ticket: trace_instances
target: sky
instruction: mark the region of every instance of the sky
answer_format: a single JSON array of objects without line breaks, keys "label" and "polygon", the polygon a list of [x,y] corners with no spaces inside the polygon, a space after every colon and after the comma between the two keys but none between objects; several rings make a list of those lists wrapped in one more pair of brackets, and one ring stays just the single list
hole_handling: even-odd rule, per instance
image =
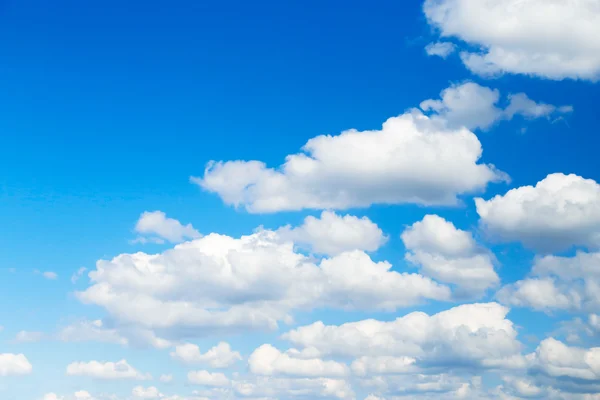
[{"label": "sky", "polygon": [[81,1],[0,0],[0,398],[4,400],[205,400],[330,399],[353,400],[433,399],[600,399],[600,168],[597,106],[600,102],[600,3],[596,0],[508,0],[497,2],[471,0],[359,1]]}]

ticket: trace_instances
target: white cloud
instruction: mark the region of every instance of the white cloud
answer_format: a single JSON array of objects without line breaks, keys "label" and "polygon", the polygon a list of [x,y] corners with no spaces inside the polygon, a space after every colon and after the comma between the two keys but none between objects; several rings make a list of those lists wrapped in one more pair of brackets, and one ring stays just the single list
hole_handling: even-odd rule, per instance
[{"label": "white cloud", "polygon": [[258,377],[249,381],[240,380],[233,383],[234,391],[244,397],[278,399],[293,397],[315,398],[319,397],[344,399],[345,400],[355,399],[354,393],[350,385],[347,381],[342,379],[322,378],[292,378],[270,377]]},{"label": "white cloud", "polygon": [[284,243],[276,232],[262,230],[240,239],[214,234],[178,245],[164,253],[151,255],[143,253],[122,254],[109,261],[101,260],[90,274],[92,286],[76,295],[81,301],[105,307],[117,324],[177,336],[199,335],[208,330],[230,329],[275,328],[278,321],[289,321],[291,310],[324,307],[343,309],[390,310],[428,300],[446,300],[450,298],[450,289],[420,275],[394,272],[388,262],[373,262],[367,254],[357,251],[344,253],[332,258],[326,258],[315,264],[311,258],[295,252],[293,243]]},{"label": "white cloud", "polygon": [[154,399],[163,398],[164,396],[156,387],[152,386],[145,388],[142,386],[137,386],[132,389],[132,394],[135,398],[144,399]]},{"label": "white cloud", "polygon": [[184,225],[175,219],[167,218],[165,213],[161,211],[156,211],[150,212],[146,211],[140,215],[135,227],[135,231],[140,234],[145,236],[138,237],[135,241],[143,243],[150,241],[154,241],[160,243],[163,239],[173,243],[179,243],[189,239],[195,239],[201,236],[199,232],[190,224]]},{"label": "white cloud", "polygon": [[0,353],[0,377],[7,376],[22,375],[26,375],[32,373],[32,366],[26,357],[22,354]]},{"label": "white cloud", "polygon": [[294,228],[288,226],[281,228],[277,231],[283,240],[289,240],[301,245],[306,245],[316,253],[334,255],[347,251],[360,250],[372,252],[378,250],[387,240],[381,229],[367,217],[360,218],[349,215],[340,216],[330,211],[322,211],[320,218],[310,216],[306,217],[302,225]]},{"label": "white cloud", "polygon": [[71,283],[75,284],[83,275],[87,270],[88,269],[84,267],[80,267],[71,277]]},{"label": "white cloud", "polygon": [[[487,304],[465,304],[431,316],[421,312],[413,312],[388,323],[371,319],[343,324],[339,326],[327,326],[320,322],[298,328],[284,334],[283,338],[299,346],[316,348],[321,354],[348,357],[408,357],[415,359],[414,364],[407,358],[395,360],[387,359],[390,363],[377,365],[382,368],[388,365],[391,370],[397,370],[399,363],[417,368],[427,368],[435,366],[464,365],[494,368],[516,368],[524,366],[520,353],[521,343],[516,339],[517,333],[511,321],[505,318],[509,309],[494,303]],[[369,359],[358,359],[369,370]],[[357,365],[357,372],[361,370],[361,365]]]},{"label": "white cloud", "polygon": [[347,130],[336,136],[324,135],[310,139],[300,153],[288,155],[284,164],[277,168],[269,168],[261,161],[236,161],[209,163],[202,178],[192,177],[192,181],[208,191],[217,193],[226,204],[245,207],[249,212],[261,213],[305,209],[346,209],[352,207],[367,207],[373,204],[394,204],[411,203],[425,205],[456,205],[458,196],[483,190],[489,182],[505,181],[507,177],[492,166],[478,163],[482,153],[481,143],[473,133],[465,129],[450,130],[436,125],[416,109],[397,117],[388,119],[380,130],[367,131]]},{"label": "white cloud", "polygon": [[58,278],[58,274],[54,272],[50,271],[47,271],[42,273],[43,277],[49,280],[55,280]]},{"label": "white cloud", "polygon": [[159,381],[165,383],[169,383],[173,381],[173,376],[170,374],[162,374],[159,379]]},{"label": "white cloud", "polygon": [[75,362],[68,365],[66,371],[67,375],[72,376],[86,376],[94,378],[111,380],[118,379],[129,379],[144,380],[151,379],[151,375],[141,373],[128,364],[126,360],[121,360],[117,362],[100,362],[95,360],[88,362]]},{"label": "white cloud", "polygon": [[264,344],[255,350],[250,356],[248,362],[251,372],[260,375],[285,375],[303,377],[342,377],[348,374],[348,369],[345,364],[334,361],[325,361],[318,358],[298,358],[294,357],[294,353],[283,353],[274,347],[268,344]]},{"label": "white cloud", "polygon": [[535,382],[528,378],[516,377],[512,377],[508,376],[502,378],[506,386],[510,391],[513,395],[525,398],[538,398],[548,394],[547,393],[546,390],[535,383]]},{"label": "white cloud", "polygon": [[571,311],[580,310],[594,311],[600,307],[600,271],[598,267],[600,260],[600,252],[590,253],[578,251],[573,257],[546,256],[536,258],[529,277],[506,286],[499,291],[497,295],[498,299],[504,303],[544,311],[550,311],[554,309],[571,310]]},{"label": "white cloud", "polygon": [[596,0],[505,0],[501,2],[472,0],[425,0],[423,10],[430,25],[438,29],[442,38],[455,37],[471,45],[480,47],[480,51],[466,50],[460,53],[462,61],[472,72],[484,76],[491,76],[503,73],[521,74],[559,80],[566,78],[590,80],[595,81],[600,75],[600,8]]},{"label": "white cloud", "polygon": [[425,48],[426,53],[430,56],[438,56],[442,58],[446,58],[456,50],[456,45],[450,42],[436,42],[434,43],[429,43]]},{"label": "white cloud", "polygon": [[487,201],[481,198],[475,198],[476,209],[487,232],[497,239],[505,241],[520,241],[527,247],[543,252],[551,252],[565,250],[575,245],[580,246],[596,247],[600,245],[600,185],[593,180],[583,178],[573,174],[567,175],[556,173],[549,175],[534,186],[525,186],[510,190],[504,195],[498,195]]},{"label": "white cloud", "polygon": [[485,290],[498,284],[500,279],[494,270],[492,253],[478,246],[470,233],[456,228],[452,223],[436,215],[426,215],[423,220],[415,223],[404,231],[401,237],[408,251],[406,258],[413,263],[419,265],[423,274],[439,281],[458,285],[462,293],[471,296],[483,295]]},{"label": "white cloud", "polygon": [[18,343],[25,343],[38,342],[43,339],[44,335],[45,334],[41,332],[25,331],[21,331],[17,333],[13,342]]},{"label": "white cloud", "polygon": [[572,111],[572,107],[568,106],[557,107],[553,105],[542,103],[538,103],[532,100],[524,93],[511,94],[507,95],[508,103],[504,109],[500,104],[500,93],[497,89],[481,86],[473,82],[467,82],[459,84],[455,84],[443,90],[440,94],[441,100],[428,99],[422,102],[419,107],[424,111],[429,113],[432,120],[442,126],[448,128],[454,128],[465,127],[469,129],[479,129],[486,130],[499,121],[512,119],[518,115],[528,119],[532,119],[564,114]]},{"label": "white cloud", "polygon": [[196,345],[188,343],[176,346],[175,351],[170,353],[171,357],[188,364],[193,364],[197,363],[202,364],[207,364],[214,368],[226,368],[232,365],[238,361],[242,360],[240,353],[232,350],[229,344],[225,342],[220,342],[205,353],[201,354],[199,347]]},{"label": "white cloud", "polygon": [[592,348],[588,349],[568,346],[561,342],[553,338],[547,338],[541,342],[532,357],[532,367],[538,369],[549,376],[557,378],[562,377],[567,377],[590,381],[600,381],[600,348]]},{"label": "white cloud", "polygon": [[554,309],[575,309],[580,308],[582,299],[578,293],[572,289],[568,289],[566,293],[562,293],[561,289],[557,286],[554,280],[550,278],[528,278],[503,287],[496,296],[502,303],[514,306],[525,307],[529,307],[537,310],[546,311]]},{"label": "white cloud", "polygon": [[211,373],[202,369],[201,371],[190,371],[187,376],[190,383],[200,385],[213,387],[224,387],[230,385],[230,380],[222,373]]},{"label": "white cloud", "polygon": [[[88,392],[84,390],[76,391],[72,396],[60,396],[53,392],[45,394],[41,400],[95,400],[95,398]],[[111,396],[109,400],[117,400],[116,396]]]}]

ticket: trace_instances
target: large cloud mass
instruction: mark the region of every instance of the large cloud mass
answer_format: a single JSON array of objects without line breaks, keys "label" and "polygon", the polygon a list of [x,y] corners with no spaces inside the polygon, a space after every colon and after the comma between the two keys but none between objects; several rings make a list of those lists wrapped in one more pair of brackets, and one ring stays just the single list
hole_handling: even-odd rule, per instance
[{"label": "large cloud mass", "polygon": [[450,129],[440,127],[418,111],[414,111],[386,120],[381,130],[365,131],[347,130],[336,136],[324,135],[310,139],[303,147],[301,153],[288,155],[284,164],[277,168],[270,168],[260,161],[234,161],[210,163],[202,178],[195,177],[191,180],[210,192],[217,193],[226,204],[245,207],[248,211],[259,213],[306,209],[346,209],[352,207],[365,207],[375,204],[393,204],[412,203],[426,205],[455,205],[459,195],[483,190],[489,182],[506,180],[506,176],[492,166],[479,163],[482,152],[481,143],[472,132],[464,128]]},{"label": "large cloud mass", "polygon": [[465,66],[475,73],[486,76],[507,73],[531,75],[552,79],[572,78],[596,81],[600,76],[600,3],[595,0],[514,0],[492,1],[470,0],[425,0],[423,9],[429,24],[438,29],[442,37],[449,38],[454,37],[474,46],[478,46],[480,51],[466,50],[460,53]]},{"label": "large cloud mass", "polygon": [[375,262],[363,251],[347,252],[316,262],[310,257],[295,252],[293,242],[284,242],[277,232],[262,230],[250,235],[237,238],[215,234],[181,244],[160,254],[122,254],[109,261],[101,260],[90,274],[92,285],[76,295],[83,301],[104,307],[109,313],[113,322],[125,328],[133,326],[166,335],[185,336],[191,332],[195,335],[221,329],[276,328],[278,321],[289,321],[291,310],[327,307],[342,309],[389,310],[418,303],[427,299],[446,300],[450,298],[449,288],[419,274],[394,272],[388,262]]},{"label": "large cloud mass", "polygon": [[600,243],[600,185],[593,180],[570,174],[555,173],[549,175],[534,186],[525,186],[510,190],[504,195],[498,195],[487,201],[480,198],[475,199],[476,209],[487,232],[498,239],[508,241],[520,241],[526,246],[538,251],[549,252],[565,250],[572,246],[598,247]]}]

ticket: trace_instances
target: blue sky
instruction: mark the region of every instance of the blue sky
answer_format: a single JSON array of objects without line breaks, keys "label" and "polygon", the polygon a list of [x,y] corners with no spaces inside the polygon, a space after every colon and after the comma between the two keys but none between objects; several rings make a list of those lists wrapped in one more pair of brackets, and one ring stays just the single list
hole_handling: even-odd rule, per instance
[{"label": "blue sky", "polygon": [[[600,65],[600,10],[594,1],[507,1],[496,6],[471,0],[288,2],[86,2],[0,1],[1,88],[0,205],[0,398],[11,400],[133,399],[336,398],[377,399],[414,398],[520,398],[593,399],[585,394],[599,391],[600,301],[594,288],[600,283],[600,185],[597,137]],[[389,322],[417,311],[432,316],[416,339],[391,335],[388,352],[378,349],[376,336],[344,340],[305,334],[305,327],[320,321],[342,331],[344,323],[374,319]],[[543,354],[553,351],[572,355],[568,372]],[[434,391],[412,387],[417,377],[437,386]],[[403,322],[390,331],[410,332],[412,322]],[[220,342],[228,343],[227,352],[208,351]],[[188,376],[191,371],[203,371],[204,380]],[[127,361],[129,371],[109,364]],[[171,383],[158,379],[172,374]]]}]

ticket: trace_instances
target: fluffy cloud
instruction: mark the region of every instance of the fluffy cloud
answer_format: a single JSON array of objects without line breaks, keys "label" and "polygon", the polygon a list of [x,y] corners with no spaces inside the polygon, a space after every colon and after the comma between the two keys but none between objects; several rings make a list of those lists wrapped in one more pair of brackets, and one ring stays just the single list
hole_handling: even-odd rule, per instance
[{"label": "fluffy cloud", "polygon": [[68,365],[66,371],[67,375],[74,376],[86,376],[94,378],[111,380],[118,379],[133,379],[142,380],[151,379],[151,375],[141,373],[128,364],[126,360],[122,360],[117,362],[101,362],[97,361],[83,362],[75,362]]},{"label": "fluffy cloud", "polygon": [[32,373],[32,366],[26,357],[22,354],[0,353],[0,377],[5,376],[22,375],[26,375]]},{"label": "fluffy cloud", "polygon": [[497,239],[507,241],[520,241],[527,247],[543,252],[553,252],[567,249],[574,245],[581,246],[596,247],[600,245],[600,185],[593,180],[583,178],[573,174],[567,175],[556,173],[549,175],[534,186],[525,186],[510,190],[504,195],[498,195],[487,201],[481,198],[475,198],[476,209],[487,232]]},{"label": "fluffy cloud", "polygon": [[224,387],[230,385],[230,380],[222,373],[211,373],[202,369],[201,371],[190,371],[187,376],[190,383],[200,385],[212,387]]},{"label": "fluffy cloud", "polygon": [[176,346],[175,351],[170,353],[173,358],[188,364],[192,364],[196,363],[203,364],[207,364],[214,368],[226,368],[232,365],[242,359],[240,352],[232,351],[229,344],[225,342],[220,342],[205,353],[201,354],[199,347],[196,345],[188,343]]},{"label": "fluffy cloud", "polygon": [[347,130],[336,136],[324,135],[309,139],[300,153],[288,155],[284,164],[277,168],[270,168],[260,161],[209,162],[202,178],[193,176],[192,181],[208,191],[217,193],[226,204],[245,207],[249,212],[261,213],[305,209],[346,209],[352,207],[365,207],[375,204],[392,204],[413,203],[425,205],[456,205],[459,195],[481,191],[491,182],[505,181],[507,177],[492,166],[478,163],[482,153],[481,143],[473,133],[464,128],[452,130],[438,126],[417,110],[388,119],[380,130],[365,131]]},{"label": "fluffy cloud", "polygon": [[487,76],[505,73],[530,75],[552,79],[574,78],[596,81],[600,75],[600,7],[596,0],[527,0],[506,0],[501,2],[470,0],[425,0],[423,10],[429,23],[438,30],[443,38],[455,37],[471,45],[480,47],[480,51],[464,50],[461,54],[461,58],[466,67],[476,74]]},{"label": "fluffy cloud", "polygon": [[496,89],[481,86],[473,82],[467,82],[460,84],[455,84],[443,90],[440,95],[440,100],[429,99],[422,102],[419,107],[424,111],[430,113],[431,120],[448,128],[458,128],[463,126],[469,129],[488,129],[497,122],[503,120],[509,120],[519,115],[525,118],[532,119],[564,114],[572,111],[572,107],[568,106],[557,107],[553,105],[542,103],[538,103],[532,100],[524,93],[508,94],[508,102],[505,108],[500,107],[500,92]]},{"label": "fluffy cloud", "polygon": [[537,369],[550,376],[555,378],[564,377],[579,379],[587,381],[596,381],[600,384],[600,348],[592,348],[588,349],[568,346],[561,342],[553,338],[549,338],[542,341],[532,356],[532,367]]},{"label": "fluffy cloud", "polygon": [[347,251],[357,250],[370,251],[377,251],[387,240],[381,229],[367,217],[360,218],[349,215],[340,216],[330,211],[323,211],[319,219],[311,216],[306,217],[302,225],[294,228],[288,226],[278,229],[278,234],[285,240],[289,240],[301,245],[305,245],[316,253],[334,255]]},{"label": "fluffy cloud", "polygon": [[430,56],[437,56],[442,58],[446,58],[455,51],[456,47],[453,43],[449,42],[436,42],[428,44],[425,48],[426,53]]},{"label": "fluffy cloud", "polygon": [[156,399],[164,397],[164,396],[156,387],[152,386],[145,388],[141,386],[137,386],[132,390],[132,394],[135,398],[142,399]]},{"label": "fluffy cloud", "polygon": [[199,238],[201,235],[191,224],[183,225],[178,220],[166,217],[165,213],[161,211],[146,212],[140,215],[135,227],[136,232],[143,236],[139,237],[134,241],[144,243],[150,241],[161,243],[166,240],[172,243],[177,243],[182,242],[187,239],[192,239]]},{"label": "fluffy cloud", "polygon": [[343,399],[348,400],[356,398],[350,385],[345,379],[319,378],[291,378],[269,377],[258,377],[251,380],[240,380],[233,383],[234,392],[244,397],[278,399],[302,397],[307,398],[315,398],[319,397]]},{"label": "fluffy cloud", "polygon": [[348,374],[348,369],[345,364],[334,361],[324,361],[318,358],[295,358],[293,352],[283,353],[269,344],[265,344],[256,349],[249,358],[248,362],[251,372],[260,375],[284,375],[306,377],[342,377]]},{"label": "fluffy cloud", "polygon": [[393,272],[389,263],[372,261],[368,255],[361,251],[348,252],[321,260],[317,265],[311,258],[295,252],[292,242],[283,242],[276,232],[261,230],[251,235],[235,238],[214,234],[178,245],[164,253],[151,255],[143,253],[122,254],[109,261],[101,260],[90,274],[92,286],[76,295],[82,301],[104,307],[118,324],[137,327],[172,336],[198,335],[209,330],[244,328],[275,328],[278,321],[289,321],[291,310],[325,307],[341,309],[390,310],[428,300],[446,300],[450,298],[450,289],[422,275]]},{"label": "fluffy cloud", "polygon": [[165,383],[169,383],[173,381],[173,376],[170,374],[162,374],[159,379],[159,381]]},{"label": "fluffy cloud", "polygon": [[[458,306],[431,316],[421,312],[414,312],[389,322],[384,322],[371,319],[334,326],[327,326],[320,322],[298,328],[287,333],[282,337],[296,345],[318,349],[321,354],[359,358],[354,367],[354,371],[370,371],[384,373],[382,369],[389,368],[390,374],[404,368],[408,371],[413,371],[417,368],[428,368],[436,366],[463,365],[496,368],[519,368],[524,366],[524,361],[520,355],[521,343],[516,339],[517,333],[511,321],[506,318],[508,309],[495,303],[487,304],[469,304]],[[387,357],[377,359],[370,357]]]},{"label": "fluffy cloud", "polygon": [[504,303],[516,306],[527,307],[543,311],[550,311],[555,309],[570,310],[585,310],[590,311],[597,310],[600,305],[600,271],[598,267],[600,263],[600,253],[577,252],[573,257],[544,256],[536,258],[529,277],[525,279],[503,287],[497,294],[498,299]]},{"label": "fluffy cloud", "polygon": [[440,281],[457,285],[462,290],[457,294],[474,295],[482,295],[486,289],[499,284],[499,278],[494,269],[492,256],[490,252],[478,246],[470,233],[458,229],[451,223],[436,215],[427,215],[420,221],[415,223],[404,231],[401,237],[408,251],[406,258],[411,262],[419,265],[423,274]]}]

